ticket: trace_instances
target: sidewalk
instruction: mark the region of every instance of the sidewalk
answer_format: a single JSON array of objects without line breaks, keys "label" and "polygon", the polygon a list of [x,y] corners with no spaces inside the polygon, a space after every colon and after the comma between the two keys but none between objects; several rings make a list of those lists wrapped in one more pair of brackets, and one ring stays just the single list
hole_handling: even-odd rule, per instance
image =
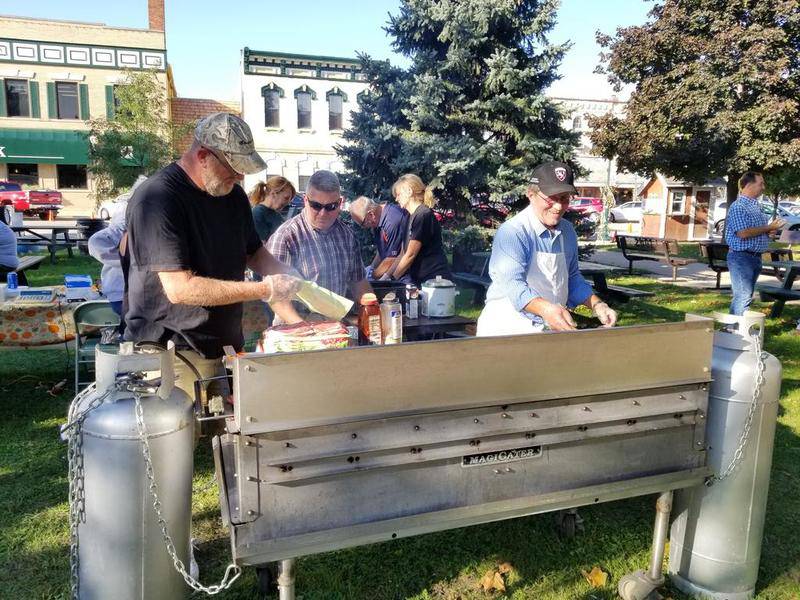
[{"label": "sidewalk", "polygon": [[[635,261],[634,266],[634,271],[644,272],[645,276],[656,279],[660,282],[684,287],[700,289],[715,290],[716,280],[716,273],[709,269],[706,263],[698,262],[679,268],[677,280],[672,282],[672,267],[664,262],[649,261]],[[618,267],[627,273],[629,263],[620,252],[608,250],[597,250],[589,260],[601,264]],[[730,294],[730,280],[729,273],[723,272],[721,278],[721,293]],[[775,285],[780,285],[775,276],[761,274],[757,282]]]}]

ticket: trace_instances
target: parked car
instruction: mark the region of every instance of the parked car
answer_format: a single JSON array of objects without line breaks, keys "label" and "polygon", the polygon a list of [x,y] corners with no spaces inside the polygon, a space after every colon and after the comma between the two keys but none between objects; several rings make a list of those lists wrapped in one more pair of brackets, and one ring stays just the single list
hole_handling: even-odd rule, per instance
[{"label": "parked car", "polygon": [[120,210],[125,210],[130,196],[128,192],[121,194],[115,198],[103,201],[99,206],[97,213],[100,219],[108,220],[112,219]]},{"label": "parked car", "polygon": [[800,230],[800,216],[796,215],[781,207],[782,206],[775,207],[771,201],[761,201],[760,206],[763,213],[767,215],[769,219],[778,218],[782,219],[787,222],[785,228],[791,230]]},{"label": "parked car", "polygon": [[728,200],[719,200],[715,206],[712,214],[713,222],[713,230],[718,235],[722,235],[724,230],[725,220],[728,208]]},{"label": "parked car", "polygon": [[609,213],[609,222],[638,222],[641,220],[643,208],[643,202],[640,200],[634,200],[622,204],[611,209]]},{"label": "parked car", "polygon": [[43,220],[54,217],[63,205],[62,193],[55,190],[24,190],[18,182],[0,181],[0,205],[5,211],[5,207],[17,212],[22,212],[26,216],[38,216]]},{"label": "parked car", "polygon": [[603,210],[603,202],[601,198],[589,197],[575,197],[570,201],[569,210],[573,211],[585,216],[591,220],[597,222],[600,220],[600,215]]},{"label": "parked car", "polygon": [[283,218],[287,221],[292,218],[298,214],[303,210],[304,204],[304,199],[302,194],[296,194],[281,212]]},{"label": "parked car", "polygon": [[797,202],[793,201],[783,200],[785,201],[779,201],[778,206],[791,213],[795,215],[800,215],[800,206]]},{"label": "parked car", "polygon": [[495,202],[482,198],[476,198],[471,201],[472,211],[481,226],[492,228],[496,228],[506,220],[510,211],[509,206],[502,202]]}]

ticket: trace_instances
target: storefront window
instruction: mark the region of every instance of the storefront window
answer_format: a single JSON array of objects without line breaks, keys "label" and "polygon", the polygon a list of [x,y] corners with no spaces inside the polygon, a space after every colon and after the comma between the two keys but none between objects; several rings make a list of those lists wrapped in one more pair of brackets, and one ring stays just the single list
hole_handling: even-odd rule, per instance
[{"label": "storefront window", "polygon": [[10,163],[7,164],[8,174],[8,180],[26,186],[38,186],[39,184],[38,164],[20,164]]},{"label": "storefront window", "polygon": [[85,165],[64,165],[58,164],[57,169],[58,189],[87,189],[87,171]]}]

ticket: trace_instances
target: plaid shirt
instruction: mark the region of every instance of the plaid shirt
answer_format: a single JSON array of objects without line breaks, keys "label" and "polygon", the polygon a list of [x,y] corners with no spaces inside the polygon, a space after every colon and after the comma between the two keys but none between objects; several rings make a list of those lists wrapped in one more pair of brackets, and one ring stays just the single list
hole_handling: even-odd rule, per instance
[{"label": "plaid shirt", "polygon": [[327,231],[315,230],[306,219],[303,211],[279,227],[266,243],[270,253],[282,262],[296,269],[304,279],[314,282],[338,294],[352,299],[351,284],[364,279],[364,268],[359,245],[352,231],[338,218]]},{"label": "plaid shirt", "polygon": [[735,202],[731,204],[726,217],[726,242],[731,250],[761,253],[767,250],[769,245],[769,237],[765,234],[743,239],[735,235],[738,231],[754,227],[762,227],[768,225],[768,218],[761,210],[759,201],[755,199],[740,194]]}]

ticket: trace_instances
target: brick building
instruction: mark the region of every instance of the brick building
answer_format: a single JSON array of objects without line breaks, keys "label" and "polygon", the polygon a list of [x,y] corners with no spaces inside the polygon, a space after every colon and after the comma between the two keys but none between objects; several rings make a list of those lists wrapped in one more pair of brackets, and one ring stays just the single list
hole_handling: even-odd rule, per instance
[{"label": "brick building", "polygon": [[241,116],[241,110],[240,103],[233,101],[220,101],[209,99],[185,98],[172,98],[170,102],[172,123],[176,131],[175,147],[177,153],[182,153],[190,146],[192,139],[192,128],[198,119],[217,112],[229,112]]}]

